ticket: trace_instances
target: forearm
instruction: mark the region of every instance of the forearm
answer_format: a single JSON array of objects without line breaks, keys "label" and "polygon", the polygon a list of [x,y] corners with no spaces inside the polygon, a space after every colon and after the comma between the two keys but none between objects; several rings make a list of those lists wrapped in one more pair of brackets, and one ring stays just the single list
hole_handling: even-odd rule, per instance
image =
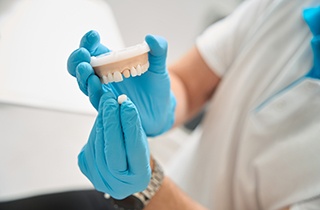
[{"label": "forearm", "polygon": [[189,108],[188,105],[188,98],[185,86],[181,80],[176,74],[171,72],[170,75],[171,85],[171,89],[173,92],[175,96],[177,104],[176,103],[175,117],[175,121],[174,126],[180,125],[181,124],[188,120],[190,117],[188,113]]},{"label": "forearm", "polygon": [[[143,209],[146,210],[206,210],[208,209],[204,207],[195,201],[193,200],[188,196],[179,188],[167,177],[165,177],[162,184],[161,188],[159,190],[151,200],[149,204]],[[281,210],[290,210],[290,206],[285,208]]]},{"label": "forearm", "polygon": [[165,177],[161,186],[159,190],[151,200],[149,204],[146,206],[144,210],[204,210],[207,208],[205,208],[196,202],[194,201],[188,196],[180,189],[167,177]]},{"label": "forearm", "polygon": [[169,67],[169,71],[171,82],[171,88],[177,100],[177,103],[175,115],[175,125],[178,125],[190,119],[197,113],[201,110],[205,103],[209,100],[220,81],[220,78],[207,66],[205,62],[202,58],[196,47],[193,47],[188,53],[175,63]]}]

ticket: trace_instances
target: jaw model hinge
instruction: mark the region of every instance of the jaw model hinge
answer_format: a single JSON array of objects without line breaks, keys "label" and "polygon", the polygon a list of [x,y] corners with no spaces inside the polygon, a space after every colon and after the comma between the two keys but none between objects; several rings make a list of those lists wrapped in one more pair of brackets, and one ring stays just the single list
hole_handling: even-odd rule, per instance
[{"label": "jaw model hinge", "polygon": [[133,77],[141,75],[147,71],[149,67],[148,57],[148,53],[150,50],[149,46],[144,41],[144,43],[134,46],[117,51],[110,52],[96,57],[91,57],[91,64],[94,69],[95,73],[100,77],[102,83],[119,82],[123,81],[123,77],[128,78],[131,76]]}]

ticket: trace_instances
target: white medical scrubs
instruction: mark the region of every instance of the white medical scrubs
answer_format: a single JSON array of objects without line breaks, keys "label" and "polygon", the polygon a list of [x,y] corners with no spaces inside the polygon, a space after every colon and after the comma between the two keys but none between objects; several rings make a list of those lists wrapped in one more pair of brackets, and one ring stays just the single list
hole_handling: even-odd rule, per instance
[{"label": "white medical scrubs", "polygon": [[[210,209],[215,210],[256,210],[261,209],[276,210],[298,203],[302,205],[312,200],[314,202],[320,194],[320,83],[318,79],[305,78],[304,75],[312,68],[313,56],[310,44],[312,37],[311,32],[302,17],[303,8],[319,5],[320,0],[249,0],[242,4],[232,15],[207,29],[197,40],[197,46],[206,63],[222,80],[209,105],[207,114],[202,127],[203,132],[200,139],[183,148],[168,173],[179,186],[195,199]],[[295,205],[294,210],[301,208]]]}]

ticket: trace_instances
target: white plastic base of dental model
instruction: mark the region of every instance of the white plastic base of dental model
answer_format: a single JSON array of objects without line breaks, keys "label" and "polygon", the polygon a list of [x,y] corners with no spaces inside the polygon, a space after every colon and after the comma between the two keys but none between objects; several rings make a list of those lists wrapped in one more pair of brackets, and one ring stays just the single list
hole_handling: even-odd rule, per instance
[{"label": "white plastic base of dental model", "polygon": [[127,100],[127,96],[124,94],[120,95],[118,97],[118,103],[121,104],[125,101]]},{"label": "white plastic base of dental model", "polygon": [[114,82],[119,82],[123,81],[123,77],[127,78],[131,75],[132,77],[139,76],[147,71],[149,67],[148,57],[148,53],[150,49],[147,43],[145,41],[144,43],[127,48],[117,51],[109,52],[105,54],[95,57],[91,57],[91,64],[94,69],[96,74],[101,78],[101,82],[105,83]]}]

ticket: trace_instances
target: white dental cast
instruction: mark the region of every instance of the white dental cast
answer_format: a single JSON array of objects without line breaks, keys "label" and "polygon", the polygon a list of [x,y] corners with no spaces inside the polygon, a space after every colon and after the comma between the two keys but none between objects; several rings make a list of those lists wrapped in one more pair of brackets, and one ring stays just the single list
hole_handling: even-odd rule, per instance
[{"label": "white dental cast", "polygon": [[148,53],[150,49],[147,43],[145,41],[144,43],[134,46],[117,51],[113,51],[96,57],[91,57],[91,64],[94,69],[95,73],[101,78],[101,82],[105,83],[114,82],[119,82],[123,81],[123,77],[128,78],[130,77],[140,76],[148,70],[149,66],[148,57]]}]

